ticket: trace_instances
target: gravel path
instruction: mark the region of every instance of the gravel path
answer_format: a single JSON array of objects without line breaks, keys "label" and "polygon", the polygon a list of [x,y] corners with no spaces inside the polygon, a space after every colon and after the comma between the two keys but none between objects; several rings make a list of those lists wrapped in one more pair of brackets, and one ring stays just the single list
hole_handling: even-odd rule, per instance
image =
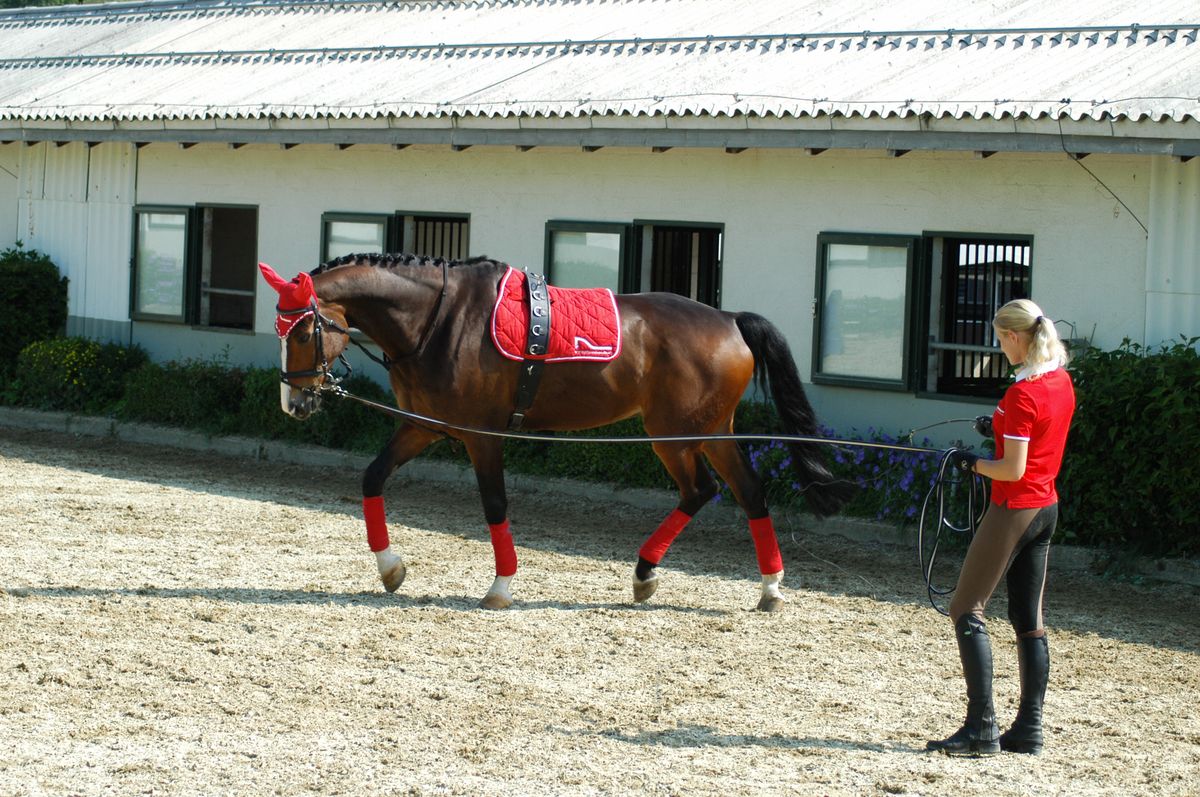
[{"label": "gravel path", "polygon": [[[509,496],[521,564],[513,609],[489,614],[475,607],[491,580],[491,555],[477,495],[463,486],[393,480],[386,495],[393,539],[408,559],[409,579],[396,595],[382,592],[361,529],[357,472],[232,459],[50,433],[0,430],[0,795],[122,794],[701,795],[1200,795],[1200,622],[1196,587],[1116,583],[1081,574],[1053,573],[1047,611],[1053,661],[1045,756],[962,761],[923,753],[924,740],[954,731],[964,709],[960,672],[949,623],[926,605],[911,551],[783,529],[788,607],[779,615],[756,614],[757,578],[745,524],[719,512],[696,519],[664,562],[662,587],[649,605],[631,605],[629,581],[637,545],[670,507],[650,511],[525,491]],[[998,712],[1006,721],[1016,708],[1016,660],[1000,594],[991,606]]]}]

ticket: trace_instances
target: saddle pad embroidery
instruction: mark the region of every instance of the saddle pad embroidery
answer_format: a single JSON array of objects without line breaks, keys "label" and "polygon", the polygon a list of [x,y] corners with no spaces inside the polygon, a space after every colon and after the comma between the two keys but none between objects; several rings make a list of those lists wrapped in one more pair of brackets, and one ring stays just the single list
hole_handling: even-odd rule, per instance
[{"label": "saddle pad embroidery", "polygon": [[565,289],[548,286],[551,306],[549,347],[545,355],[530,356],[525,354],[530,314],[525,285],[526,277],[524,272],[510,267],[502,279],[491,321],[491,335],[496,348],[504,357],[514,360],[534,359],[549,362],[589,361],[594,362],[609,362],[619,356],[621,345],[619,312],[612,292],[607,289]]}]

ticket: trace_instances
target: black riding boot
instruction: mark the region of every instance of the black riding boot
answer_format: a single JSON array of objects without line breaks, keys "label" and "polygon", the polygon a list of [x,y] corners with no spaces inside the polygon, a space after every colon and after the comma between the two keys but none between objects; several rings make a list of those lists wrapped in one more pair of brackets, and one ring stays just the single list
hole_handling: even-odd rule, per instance
[{"label": "black riding boot", "polygon": [[984,623],[973,615],[968,614],[959,618],[954,627],[967,688],[968,703],[967,716],[962,727],[947,739],[927,742],[927,750],[940,751],[953,756],[972,756],[993,755],[1000,751],[992,697],[992,658],[990,642]]},{"label": "black riding boot", "polygon": [[1048,642],[1046,637],[1018,637],[1018,651],[1020,682],[1020,701],[1017,716],[1011,728],[1001,735],[999,741],[1002,749],[1009,752],[1039,755],[1043,750],[1042,709],[1049,673],[1049,661]]}]

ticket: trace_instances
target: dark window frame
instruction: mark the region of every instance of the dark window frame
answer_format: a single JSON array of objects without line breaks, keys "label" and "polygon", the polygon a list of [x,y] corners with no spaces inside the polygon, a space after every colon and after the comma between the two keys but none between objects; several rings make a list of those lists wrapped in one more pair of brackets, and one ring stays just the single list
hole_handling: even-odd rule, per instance
[{"label": "dark window frame", "polygon": [[[816,292],[813,305],[812,357],[810,367],[810,379],[815,384],[876,389],[897,392],[908,392],[913,388],[912,362],[914,297],[916,272],[923,240],[917,235],[855,232],[830,232],[818,233],[816,252]],[[896,379],[826,373],[822,371],[823,320],[825,316],[824,298],[827,279],[828,249],[831,244],[901,247],[907,249],[906,264],[903,331],[900,377]]]},{"label": "dark window frame", "polygon": [[[191,206],[156,204],[137,204],[132,207],[132,233],[131,242],[129,312],[131,320],[181,324],[189,323],[193,263],[195,259],[193,250],[194,246],[195,209]],[[184,242],[182,283],[180,287],[180,314],[151,313],[137,310],[141,274],[138,267],[140,217],[144,214],[182,215],[184,219]]]},{"label": "dark window frame", "polygon": [[394,227],[392,241],[393,245],[392,252],[416,253],[416,240],[405,241],[407,219],[411,218],[415,221],[419,219],[434,219],[461,220],[464,224],[464,234],[460,248],[463,252],[462,256],[448,259],[466,261],[470,256],[470,236],[472,223],[470,214],[461,212],[431,211],[396,210],[393,215],[394,221]]},{"label": "dark window frame", "polygon": [[[1028,246],[1029,258],[1028,295],[1032,295],[1034,279],[1035,240],[1033,234],[969,232],[934,229],[922,231],[922,239],[925,243],[919,277],[917,320],[917,333],[914,337],[913,380],[917,388],[915,392],[918,397],[966,401],[991,402],[1002,395],[1006,385],[1004,378],[998,378],[994,388],[959,392],[945,390],[936,385],[932,389],[928,386],[931,379],[938,380],[940,365],[931,367],[929,363],[935,344],[943,344],[941,327],[944,323],[946,298],[951,287],[945,273],[946,247],[948,241],[1004,245]],[[940,241],[943,262],[940,284],[933,284],[934,263],[933,259],[937,250],[936,241]],[[936,335],[930,320],[933,302],[938,302],[939,308]],[[1003,356],[1000,347],[995,346],[992,353]]]},{"label": "dark window frame", "polygon": [[332,259],[328,257],[329,233],[329,223],[334,222],[373,223],[384,223],[384,247],[386,251],[398,251],[393,243],[395,234],[395,214],[339,211],[322,212],[319,258],[317,262],[324,263]]},{"label": "dark window frame", "polygon": [[[240,203],[199,202],[191,205],[135,204],[132,209],[132,236],[131,240],[129,317],[133,321],[165,323],[187,325],[198,330],[217,330],[236,334],[253,332],[256,312],[253,292],[202,286],[203,232],[201,215],[205,209],[229,209],[252,210],[255,214],[255,262],[257,262],[260,206]],[[141,276],[138,268],[139,226],[140,215],[150,213],[181,215],[185,217],[184,242],[184,258],[181,314],[148,313],[137,309],[138,289]],[[203,292],[222,294],[234,293],[251,297],[249,327],[231,327],[199,323],[201,296]]]},{"label": "dark window frame", "polygon": [[[188,309],[190,326],[202,330],[216,330],[234,333],[253,333],[256,315],[257,269],[253,267],[251,289],[235,289],[204,287],[201,283],[204,240],[203,236],[202,215],[205,209],[253,210],[254,214],[254,253],[251,259],[253,264],[258,264],[260,206],[242,203],[201,202],[192,207],[191,254],[192,265],[188,270],[191,295]],[[234,295],[249,299],[250,316],[247,327],[235,327],[201,323],[201,302],[205,292],[212,294]]]},{"label": "dark window frame", "polygon": [[[723,264],[726,245],[726,225],[722,222],[699,222],[682,220],[646,219],[634,219],[632,223],[633,229],[633,237],[628,278],[622,286],[622,293],[636,293],[642,290],[642,264],[646,251],[646,228],[659,229],[682,229],[712,231],[718,232],[718,247],[716,261],[711,274],[698,274],[697,300],[716,308],[720,309],[723,290]],[[650,290],[656,290],[652,284]]]},{"label": "dark window frame", "polygon": [[543,272],[547,280],[554,284],[555,278],[553,271],[553,252],[554,232],[574,232],[616,234],[620,235],[620,248],[617,287],[616,293],[629,292],[623,289],[627,283],[631,259],[631,243],[633,239],[632,224],[617,222],[596,222],[577,220],[548,220],[545,225]]}]

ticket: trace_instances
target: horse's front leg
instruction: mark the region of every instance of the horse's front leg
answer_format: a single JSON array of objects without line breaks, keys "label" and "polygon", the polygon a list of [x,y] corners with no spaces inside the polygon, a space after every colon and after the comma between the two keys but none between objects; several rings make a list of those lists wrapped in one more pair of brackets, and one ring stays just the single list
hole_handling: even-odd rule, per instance
[{"label": "horse's front leg", "polygon": [[504,609],[510,607],[513,601],[509,585],[517,569],[517,559],[507,514],[507,500],[504,481],[503,464],[503,440],[491,437],[473,437],[465,441],[475,472],[482,500],[485,517],[489,527],[495,562],[495,580],[479,604],[483,609]]},{"label": "horse's front leg", "polygon": [[435,433],[406,424],[399,428],[364,473],[362,485],[363,499],[363,509],[369,547],[375,554],[378,568],[383,585],[388,592],[395,592],[406,578],[406,567],[402,557],[391,549],[382,494],[385,482],[397,468],[413,458],[440,436]]}]

